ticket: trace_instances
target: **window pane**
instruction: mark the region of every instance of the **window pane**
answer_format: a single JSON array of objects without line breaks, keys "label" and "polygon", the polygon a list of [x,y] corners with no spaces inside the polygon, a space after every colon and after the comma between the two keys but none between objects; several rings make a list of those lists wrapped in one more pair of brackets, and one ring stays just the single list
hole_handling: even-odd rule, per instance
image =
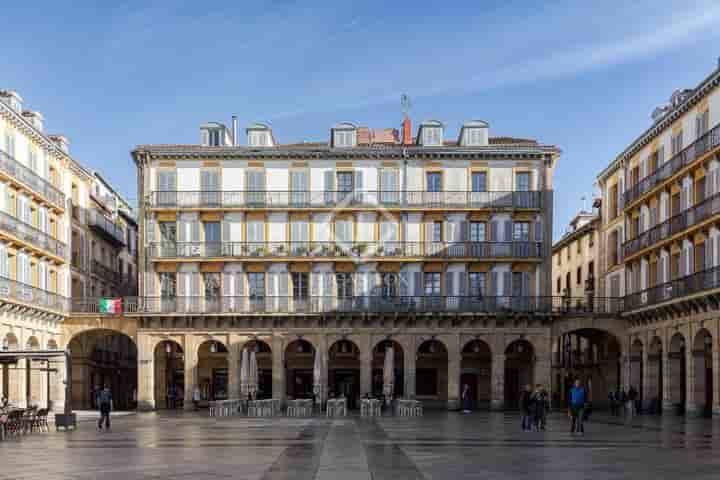
[{"label": "window pane", "polygon": [[521,172],[516,174],[516,191],[530,191],[530,172]]},{"label": "window pane", "polygon": [[483,192],[487,191],[486,180],[486,172],[476,172],[472,174],[472,192]]},{"label": "window pane", "polygon": [[427,192],[441,192],[441,173],[437,172],[431,172],[427,174]]}]

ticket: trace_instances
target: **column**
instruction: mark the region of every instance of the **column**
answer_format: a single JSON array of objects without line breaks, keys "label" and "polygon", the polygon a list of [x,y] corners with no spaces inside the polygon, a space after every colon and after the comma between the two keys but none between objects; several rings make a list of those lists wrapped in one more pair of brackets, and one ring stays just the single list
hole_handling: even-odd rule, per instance
[{"label": "column", "polygon": [[685,414],[691,416],[695,416],[702,413],[701,409],[699,409],[696,403],[696,382],[697,378],[696,373],[696,368],[701,366],[704,370],[704,356],[700,358],[694,348],[694,342],[688,341],[686,339],[686,365],[685,372],[686,380],[685,403]]},{"label": "column", "polygon": [[[720,385],[718,385],[718,375],[720,372],[720,353],[718,347],[718,340],[717,335],[713,335],[712,358],[712,379],[713,393],[712,416],[720,416]],[[715,332],[718,332],[717,328]]]},{"label": "column", "polygon": [[10,366],[9,379],[9,401],[15,405],[22,408],[27,407],[27,380],[26,359],[19,359],[16,364]]},{"label": "column", "polygon": [[650,363],[649,349],[650,347],[650,339],[648,335],[643,338],[644,342],[641,361],[642,367],[642,390],[641,394],[642,400],[642,407],[643,411],[647,411],[651,404],[653,395],[653,380],[651,375],[652,371]]},{"label": "column", "polygon": [[195,387],[198,387],[197,383],[198,353],[198,341],[194,336],[186,335],[183,348],[185,353],[184,358],[184,371],[185,395],[186,401],[184,402],[183,409],[187,411],[190,411],[194,409],[194,403],[192,400]]},{"label": "column", "polygon": [[238,335],[229,335],[228,342],[228,399],[239,399],[241,394],[240,387],[240,364],[241,356],[245,343]]},{"label": "column", "polygon": [[447,406],[448,410],[458,410],[460,407],[460,378],[461,356],[459,344],[460,340],[459,334],[454,334],[448,340],[448,352],[447,385],[448,389],[447,396]]},{"label": "column", "polygon": [[[663,377],[662,402],[662,410],[665,412],[674,412],[674,406],[672,400],[672,388],[670,384],[670,381],[672,377],[671,372],[671,359],[669,351],[670,344],[667,338],[664,338],[664,343],[661,354],[661,361],[663,366],[662,373]],[[662,336],[667,337],[666,332]]]},{"label": "column", "polygon": [[65,357],[55,357],[50,364],[51,369],[50,378],[50,396],[49,407],[53,412],[58,413],[64,412],[66,395],[67,377]]},{"label": "column", "polygon": [[283,337],[279,335],[274,335],[272,339],[272,393],[273,399],[280,400],[284,404],[286,397],[286,387],[284,358],[285,342]]},{"label": "column", "polygon": [[[493,355],[491,371],[491,386],[492,390],[491,395],[491,410],[503,410],[505,407],[505,380],[504,376],[505,370],[505,353]],[[499,341],[496,345],[499,345]],[[500,350],[504,352],[504,349]]]},{"label": "column", "polygon": [[372,348],[370,344],[370,335],[362,335],[358,340],[358,346],[360,349],[360,393],[362,397],[367,393],[372,393]]},{"label": "column", "polygon": [[408,342],[408,347],[403,355],[404,365],[405,398],[410,399],[415,399],[416,377],[416,365],[417,355],[415,337],[411,336]]},{"label": "column", "polygon": [[534,368],[534,383],[540,383],[546,386],[549,397],[552,398],[552,354],[545,351],[539,351],[536,358]]},{"label": "column", "polygon": [[0,401],[5,397],[7,393],[5,390],[5,386],[7,371],[7,364],[0,364]]},{"label": "column", "polygon": [[138,369],[137,410],[155,410],[154,372],[154,350],[151,345],[152,339],[146,335],[138,334]]}]

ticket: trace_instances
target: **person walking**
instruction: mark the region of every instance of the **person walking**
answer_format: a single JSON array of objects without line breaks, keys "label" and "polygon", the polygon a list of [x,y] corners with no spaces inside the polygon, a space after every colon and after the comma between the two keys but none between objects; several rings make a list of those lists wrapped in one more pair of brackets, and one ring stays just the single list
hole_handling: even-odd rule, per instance
[{"label": "person walking", "polygon": [[521,393],[520,400],[520,407],[522,416],[521,423],[522,431],[526,432],[532,430],[531,423],[532,393],[532,387],[530,384],[526,384],[524,391]]},{"label": "person walking", "polygon": [[200,390],[199,388],[196,384],[195,386],[192,393],[192,398],[194,409],[194,411],[198,411],[199,409],[200,395]]},{"label": "person walking", "polygon": [[608,394],[608,399],[610,408],[610,412],[612,416],[616,416],[617,412],[617,400],[615,394],[615,392],[611,390]]},{"label": "person walking", "polygon": [[571,426],[571,434],[578,433],[582,435],[584,434],[584,425],[583,425],[585,410],[585,405],[587,397],[586,392],[579,379],[576,379],[573,386],[570,391],[569,415],[572,421]]},{"label": "person walking", "polygon": [[98,422],[98,429],[102,431],[104,421],[105,427],[108,431],[110,428],[110,415],[113,405],[113,397],[109,385],[105,384],[104,389],[97,394],[96,403],[100,412],[100,418]]},{"label": "person walking", "polygon": [[470,388],[468,384],[464,384],[462,393],[461,397],[463,406],[463,414],[467,414],[471,413],[472,404],[471,406],[472,401],[470,397]]},{"label": "person walking", "polygon": [[533,395],[532,404],[534,408],[534,413],[533,426],[536,431],[544,431],[545,429],[547,411],[549,407],[549,397],[542,384],[537,384],[536,389]]},{"label": "person walking", "polygon": [[627,419],[631,421],[636,413],[636,402],[638,397],[638,393],[633,386],[630,386],[626,397],[627,399],[626,403]]}]

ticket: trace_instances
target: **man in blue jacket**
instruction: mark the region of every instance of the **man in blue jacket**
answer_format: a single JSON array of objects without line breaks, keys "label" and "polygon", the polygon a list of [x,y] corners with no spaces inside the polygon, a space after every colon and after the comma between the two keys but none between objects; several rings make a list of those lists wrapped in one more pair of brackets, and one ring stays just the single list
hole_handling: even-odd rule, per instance
[{"label": "man in blue jacket", "polygon": [[572,419],[571,434],[577,432],[582,435],[584,432],[583,422],[585,406],[587,398],[586,391],[581,385],[580,379],[576,379],[570,391],[569,413]]}]

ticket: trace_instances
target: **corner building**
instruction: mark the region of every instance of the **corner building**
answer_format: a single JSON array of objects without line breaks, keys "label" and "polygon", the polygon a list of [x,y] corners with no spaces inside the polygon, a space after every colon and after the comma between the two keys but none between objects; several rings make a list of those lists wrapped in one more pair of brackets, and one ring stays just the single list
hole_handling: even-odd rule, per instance
[{"label": "corner building", "polygon": [[422,122],[414,138],[407,117],[401,129],[372,129],[342,122],[331,129],[329,142],[279,144],[268,125],[254,124],[245,129],[247,146],[240,146],[235,119],[231,130],[216,122],[201,125],[201,145],[140,145],[131,153],[138,169],[140,208],[139,268],[141,297],[126,301],[126,315],[138,318],[138,407],[163,409],[172,403],[170,392],[185,392],[186,399],[197,384],[204,400],[240,397],[239,373],[241,349],[248,347],[258,352],[260,398],[312,397],[314,352],[323,354],[326,391],[348,396],[351,408],[362,395],[382,393],[382,366],[387,345],[395,346],[395,395],[423,400],[427,406],[458,408],[461,385],[468,384],[477,407],[515,407],[521,385],[530,382],[550,383],[551,338],[548,318],[537,313],[550,311],[552,196],[552,172],[560,153],[556,147],[529,140],[490,136],[487,122],[475,121],[462,125],[457,139],[446,140],[441,121]]}]

